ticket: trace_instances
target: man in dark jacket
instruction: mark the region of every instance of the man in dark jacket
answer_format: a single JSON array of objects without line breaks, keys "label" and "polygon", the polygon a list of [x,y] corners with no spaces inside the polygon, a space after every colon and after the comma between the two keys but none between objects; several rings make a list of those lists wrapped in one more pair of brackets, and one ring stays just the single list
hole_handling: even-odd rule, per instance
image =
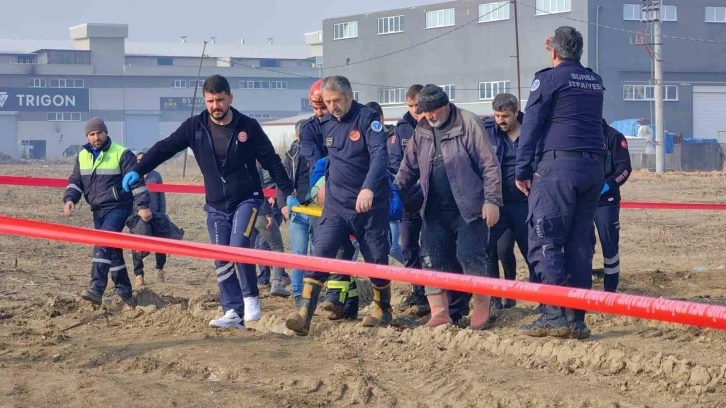
[{"label": "man in dark jacket", "polygon": [[[103,120],[99,118],[92,118],[86,124],[85,131],[88,142],[78,154],[75,166],[64,194],[64,215],[71,216],[82,195],[91,207],[95,229],[107,231],[121,232],[134,204],[138,210],[138,216],[145,221],[151,220],[153,214],[149,208],[149,197],[148,190],[143,180],[137,179],[127,185],[126,192],[122,187],[122,178],[131,172],[136,160],[132,152],[122,146],[112,142],[108,135],[108,130]],[[133,306],[132,289],[125,263],[122,250],[117,248],[94,246],[90,288],[83,291],[80,297],[96,305],[102,305],[102,296],[107,286],[109,271],[115,286],[115,293],[128,305]]]},{"label": "man in dark jacket", "polygon": [[[292,186],[279,157],[275,152],[273,145],[257,121],[242,114],[231,106],[233,98],[228,81],[220,75],[213,75],[206,79],[203,88],[206,110],[188,119],[173,133],[150,148],[132,171],[124,177],[124,188],[129,190],[129,185],[179,152],[191,147],[204,178],[208,230],[212,244],[250,248],[250,239],[261,204],[264,199],[259,176],[256,166],[256,161],[269,171],[277,186],[287,196],[293,193]],[[230,327],[244,329],[243,321],[257,321],[261,317],[255,265],[237,263],[236,268],[241,278],[238,279],[234,264],[226,261],[216,261],[216,273],[224,316],[210,321],[212,327]]]},{"label": "man in dark jacket", "polygon": [[[127,219],[126,224],[132,234],[137,235],[153,236],[174,239],[182,239],[184,234],[183,230],[174,225],[166,214],[166,197],[164,192],[149,192],[150,200],[149,208],[152,213],[152,222],[144,222],[137,216],[133,215]],[[144,270],[144,264],[143,259],[150,253],[141,251],[132,251],[132,258],[134,266],[135,282],[136,287],[140,288],[145,285]],[[163,253],[155,253],[157,280],[162,283],[165,282],[165,273],[164,268],[167,259],[167,255]],[[145,184],[163,184],[162,176],[156,171],[150,171],[145,177]],[[136,158],[137,162],[141,161],[143,153],[137,153]]]},{"label": "man in dark jacket", "polygon": [[[620,270],[619,245],[619,233],[620,227],[619,218],[620,200],[621,202],[620,188],[628,179],[632,171],[627,141],[624,135],[612,127],[603,119],[603,132],[607,148],[605,166],[605,182],[602,189],[598,207],[595,212],[594,221],[602,247],[604,262],[604,291],[609,292],[616,292],[618,287]],[[595,234],[593,229],[592,235],[593,249],[595,245]]]},{"label": "man in dark jacket", "polygon": [[[394,183],[404,192],[412,188],[419,179],[424,198],[422,210],[423,216],[423,265],[427,270],[452,271],[452,260],[458,261],[466,275],[484,276],[486,272],[486,252],[489,229],[497,223],[502,202],[501,175],[496,155],[486,135],[481,121],[475,114],[461,109],[449,102],[448,96],[441,87],[430,84],[421,89],[417,112],[423,114],[407,149]],[[445,292],[440,288],[425,287],[431,310],[431,318],[426,325],[432,327],[452,323],[449,313],[449,301]],[[489,319],[490,296],[473,295],[473,309],[471,315],[471,328],[477,330],[485,327]]]},{"label": "man in dark jacket", "polygon": [[[484,128],[495,151],[501,168],[503,205],[499,221],[491,230],[489,240],[487,270],[487,277],[499,278],[499,272],[497,262],[497,245],[501,237],[509,230],[513,232],[520,251],[525,260],[527,259],[528,245],[528,230],[527,226],[528,204],[527,196],[517,188],[515,181],[515,173],[516,157],[522,120],[524,116],[519,109],[519,104],[516,96],[508,93],[503,93],[495,96],[492,105],[494,117],[484,120]],[[503,265],[505,279],[516,280],[516,264]],[[495,298],[492,303],[496,309],[513,307],[516,303],[514,300],[504,299],[503,305],[500,299]],[[527,263],[530,273],[530,282],[539,282],[532,267]]]}]

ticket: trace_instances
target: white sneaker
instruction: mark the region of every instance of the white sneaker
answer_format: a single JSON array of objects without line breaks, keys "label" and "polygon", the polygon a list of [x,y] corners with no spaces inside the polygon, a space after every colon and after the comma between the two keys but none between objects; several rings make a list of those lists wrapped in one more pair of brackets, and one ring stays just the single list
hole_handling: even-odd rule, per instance
[{"label": "white sneaker", "polygon": [[239,317],[238,313],[230,309],[221,318],[212,320],[208,324],[213,327],[224,328],[230,328],[245,329],[245,327],[242,323],[242,318]]},{"label": "white sneaker", "polygon": [[244,297],[244,322],[253,321],[258,321],[261,317],[262,314],[258,297]]}]

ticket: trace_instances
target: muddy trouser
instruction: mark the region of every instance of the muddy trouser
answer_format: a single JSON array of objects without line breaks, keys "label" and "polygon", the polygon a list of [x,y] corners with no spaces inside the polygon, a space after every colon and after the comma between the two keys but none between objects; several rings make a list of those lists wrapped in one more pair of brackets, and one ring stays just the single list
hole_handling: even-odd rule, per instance
[{"label": "muddy trouser", "polygon": [[[229,212],[219,211],[208,205],[204,206],[207,216],[207,224],[210,240],[212,244],[244,248],[250,248],[251,237],[262,200],[258,199],[249,199],[240,203],[236,208]],[[256,297],[260,295],[256,282],[256,268],[254,264],[235,263],[217,260],[215,263],[217,280],[220,291],[220,300],[224,312],[231,309],[236,311],[241,317],[244,313],[243,297]]]},{"label": "muddy trouser", "polygon": [[[134,268],[134,276],[144,276],[144,264],[143,260],[149,254],[136,251],[132,251],[132,257]],[[167,255],[163,253],[155,253],[156,269],[159,270],[163,270],[167,259]]]},{"label": "muddy trouser", "polygon": [[[267,227],[267,217],[263,215],[264,216],[258,216],[254,226],[260,240],[268,244],[271,251],[285,253],[284,245],[280,231],[278,222],[273,216],[272,220],[272,224],[268,230]],[[272,272],[267,280],[269,282],[270,279],[275,280],[280,280],[282,277],[285,269],[281,267],[273,267]],[[265,274],[262,272],[260,277],[257,278],[257,283],[268,283],[259,279]],[[270,268],[265,265],[264,268]],[[261,271],[263,266],[260,266]]]},{"label": "muddy trouser", "polygon": [[[93,253],[91,276],[91,289],[101,295],[105,292],[108,282],[108,275],[110,271],[115,287],[115,291],[118,296],[123,299],[129,299],[132,295],[132,288],[125,262],[122,249],[98,246],[94,246]],[[131,212],[131,208],[118,208],[102,214],[93,213],[94,229],[99,230],[117,232],[122,232],[126,220]]]},{"label": "muddy trouser", "polygon": [[[402,250],[403,262],[405,267],[410,268],[421,269],[420,246],[420,241],[422,225],[422,219],[420,214],[418,212],[405,215],[400,223],[400,238]],[[412,290],[418,301],[420,306],[427,306],[424,287],[420,285],[412,285]]]},{"label": "muddy trouser", "polygon": [[[389,228],[388,215],[388,207],[377,209],[361,214],[345,214],[333,212],[326,212],[315,222],[314,241],[314,253],[316,257],[333,258],[337,256],[343,242],[350,239],[351,234],[355,236],[359,244],[365,262],[379,264],[388,265],[388,257],[390,248],[388,242],[388,232]],[[306,271],[305,278],[310,278],[322,282],[328,281],[329,276],[326,272]],[[377,287],[384,287],[391,282],[385,279],[371,278],[372,284]]]},{"label": "muddy trouser", "polygon": [[[439,212],[425,215],[423,219],[422,238],[423,236],[422,259],[423,268],[430,270],[479,276],[486,276],[487,244],[489,231],[485,221],[479,218],[467,224],[457,211],[452,212]],[[469,294],[457,294],[457,296],[449,295],[449,302],[454,304],[455,309],[468,311],[468,302]],[[427,296],[442,293],[443,289],[428,286],[424,288]],[[462,306],[457,306],[458,302],[466,303],[466,309]]]}]

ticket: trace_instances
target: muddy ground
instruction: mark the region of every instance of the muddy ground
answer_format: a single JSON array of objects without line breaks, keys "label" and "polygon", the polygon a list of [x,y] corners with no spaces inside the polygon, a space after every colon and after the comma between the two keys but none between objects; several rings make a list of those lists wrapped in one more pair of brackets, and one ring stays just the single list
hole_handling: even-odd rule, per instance
[{"label": "muddy ground", "polygon": [[[520,335],[517,326],[534,320],[533,304],[521,304],[503,314],[491,330],[478,332],[453,327],[405,329],[363,329],[358,322],[330,323],[321,315],[315,319],[312,335],[304,339],[278,334],[282,320],[292,309],[292,299],[262,298],[264,318],[247,332],[209,329],[208,320],[218,314],[218,298],[211,262],[172,256],[167,265],[167,283],[157,283],[150,270],[148,289],[136,294],[141,307],[128,311],[115,304],[96,312],[76,296],[89,282],[91,249],[84,246],[0,235],[0,407],[93,406],[124,407],[349,407],[726,407],[726,333],[600,314],[587,315],[594,336],[585,341],[537,339]],[[726,230],[726,212],[622,210],[621,290],[630,293],[726,304]],[[726,202],[726,177],[723,173],[654,175],[637,172],[623,190],[627,200],[706,202]],[[88,205],[82,205],[73,218],[63,218],[60,189],[0,187],[0,214],[87,227],[92,225]],[[200,195],[167,195],[171,217],[186,230],[188,240],[208,242]],[[0,165],[0,174],[67,177],[72,164],[59,161],[45,164]],[[160,169],[167,182],[201,183],[198,168],[191,166],[184,181],[178,163]],[[401,299],[408,286],[397,283],[395,304]],[[527,275],[520,258],[519,280]]]}]

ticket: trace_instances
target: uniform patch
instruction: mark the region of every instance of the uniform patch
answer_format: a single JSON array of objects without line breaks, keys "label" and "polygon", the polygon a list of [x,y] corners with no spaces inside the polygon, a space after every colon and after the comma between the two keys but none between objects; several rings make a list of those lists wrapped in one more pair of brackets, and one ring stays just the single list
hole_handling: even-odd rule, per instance
[{"label": "uniform patch", "polygon": [[383,129],[383,125],[379,121],[375,121],[371,123],[371,127],[373,131],[378,132],[379,132]]},{"label": "uniform patch", "polygon": [[239,142],[243,143],[247,141],[248,140],[248,136],[246,132],[244,131],[242,131],[238,133],[238,138]]},{"label": "uniform patch", "polygon": [[333,143],[333,137],[327,137],[326,140],[326,147],[332,147]]},{"label": "uniform patch", "polygon": [[355,142],[359,140],[360,140],[361,135],[359,131],[357,130],[352,130],[349,134],[350,141],[351,140]]},{"label": "uniform patch", "polygon": [[408,145],[410,140],[408,139],[404,139],[401,141],[401,145],[405,147],[406,146]]},{"label": "uniform patch", "polygon": [[623,149],[627,149],[628,146],[626,141],[627,140],[623,139],[620,144]]},{"label": "uniform patch", "polygon": [[532,84],[531,89],[531,91],[534,91],[538,89],[540,85],[540,81],[539,79],[535,79]]},{"label": "uniform patch", "polygon": [[394,144],[396,143],[396,137],[394,134],[391,138],[391,143]]}]

